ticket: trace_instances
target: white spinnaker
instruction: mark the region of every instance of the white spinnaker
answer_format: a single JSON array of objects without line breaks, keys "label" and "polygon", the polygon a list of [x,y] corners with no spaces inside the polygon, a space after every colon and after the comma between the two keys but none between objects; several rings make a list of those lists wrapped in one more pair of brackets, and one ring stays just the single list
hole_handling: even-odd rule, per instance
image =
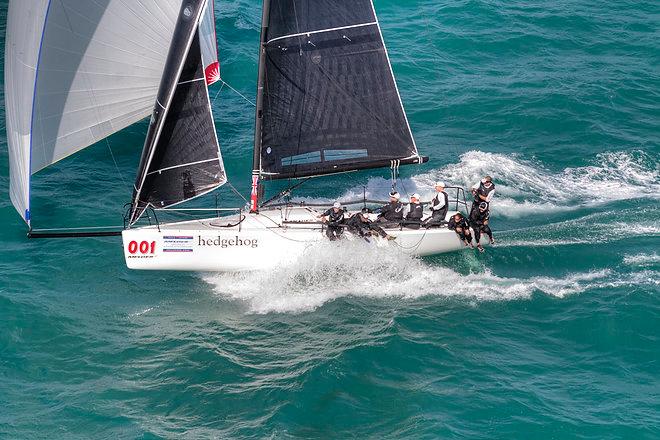
[{"label": "white spinnaker", "polygon": [[206,81],[207,85],[213,84],[220,79],[215,23],[214,4],[214,0],[209,0],[206,6],[199,24],[199,30],[200,46]]},{"label": "white spinnaker", "polygon": [[10,0],[5,53],[5,92],[10,164],[10,190],[12,202],[29,224],[30,175],[35,172],[112,134],[151,114],[177,16],[183,0],[105,0],[101,1],[59,0]]}]

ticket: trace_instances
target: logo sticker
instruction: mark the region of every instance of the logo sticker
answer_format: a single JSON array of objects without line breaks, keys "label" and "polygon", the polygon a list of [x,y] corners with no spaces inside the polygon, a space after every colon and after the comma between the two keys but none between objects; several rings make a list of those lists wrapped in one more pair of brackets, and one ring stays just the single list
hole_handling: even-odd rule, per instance
[{"label": "logo sticker", "polygon": [[210,85],[220,80],[219,62],[215,61],[207,66],[205,70],[206,85]]}]

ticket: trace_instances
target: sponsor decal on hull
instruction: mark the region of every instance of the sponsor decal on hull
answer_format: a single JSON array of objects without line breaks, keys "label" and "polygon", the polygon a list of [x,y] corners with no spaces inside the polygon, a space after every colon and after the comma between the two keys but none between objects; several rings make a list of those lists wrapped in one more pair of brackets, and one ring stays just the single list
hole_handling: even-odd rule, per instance
[{"label": "sponsor decal on hull", "polygon": [[193,252],[194,236],[185,236],[169,235],[167,236],[163,236],[163,252]]}]

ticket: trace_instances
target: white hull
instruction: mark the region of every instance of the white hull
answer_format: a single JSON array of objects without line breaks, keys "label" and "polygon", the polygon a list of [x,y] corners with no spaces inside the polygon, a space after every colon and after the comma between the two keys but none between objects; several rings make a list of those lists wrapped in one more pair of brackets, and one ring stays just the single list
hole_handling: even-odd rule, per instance
[{"label": "white hull", "polygon": [[[305,207],[262,210],[259,214],[244,214],[245,218],[239,225],[227,226],[238,222],[238,216],[218,217],[124,230],[122,234],[126,264],[131,269],[154,270],[209,271],[229,272],[259,270],[294,262],[310,247],[329,241],[317,218],[319,211]],[[443,227],[427,229],[385,229],[397,239],[390,241],[375,237],[369,241],[379,246],[394,246],[404,253],[416,256],[425,256],[465,249],[455,232]],[[362,239],[345,234],[347,239]]]}]

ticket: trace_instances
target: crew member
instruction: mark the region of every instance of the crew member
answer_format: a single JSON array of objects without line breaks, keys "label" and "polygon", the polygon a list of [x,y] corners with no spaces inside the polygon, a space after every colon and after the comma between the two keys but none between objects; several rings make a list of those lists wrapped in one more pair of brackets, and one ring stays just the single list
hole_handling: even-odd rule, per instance
[{"label": "crew member", "polygon": [[463,215],[459,211],[453,216],[451,217],[448,223],[448,227],[450,230],[454,230],[464,244],[468,247],[473,248],[472,242],[472,238],[468,223]]},{"label": "crew member", "polygon": [[386,205],[380,208],[380,213],[378,216],[376,221],[387,227],[395,227],[399,225],[403,219],[403,210],[404,208],[402,204],[399,200],[400,196],[398,192],[392,191],[390,194],[390,202]]},{"label": "crew member", "polygon": [[479,183],[475,184],[472,188],[472,194],[474,198],[473,205],[472,203],[471,213],[477,209],[480,203],[485,202],[489,205],[495,193],[495,186],[492,182],[492,178],[489,176],[485,176]]},{"label": "crew member", "polygon": [[345,221],[345,212],[342,208],[340,202],[336,201],[333,205],[333,207],[327,210],[322,214],[318,216],[326,225],[326,236],[332,241],[339,239],[343,231],[342,223]]},{"label": "crew member", "polygon": [[473,211],[470,215],[469,222],[472,227],[479,252],[484,252],[484,247],[480,244],[481,232],[485,233],[489,238],[491,244],[495,243],[492,232],[489,226],[489,213],[488,204],[485,202],[481,202],[476,210]]},{"label": "crew member", "polygon": [[441,180],[435,183],[436,196],[430,202],[431,216],[423,223],[428,227],[439,226],[446,222],[446,217],[448,209],[449,203],[448,195],[445,191],[445,184]]},{"label": "crew member", "polygon": [[423,215],[423,207],[420,201],[420,196],[417,192],[410,196],[410,202],[408,206],[408,211],[405,217],[405,225],[410,228],[415,229],[419,229]]},{"label": "crew member", "polygon": [[369,241],[368,237],[375,235],[378,235],[389,240],[393,240],[396,238],[386,233],[380,226],[369,219],[369,209],[365,207],[359,212],[355,214],[346,221],[346,226],[350,232],[363,238],[367,241]]}]

